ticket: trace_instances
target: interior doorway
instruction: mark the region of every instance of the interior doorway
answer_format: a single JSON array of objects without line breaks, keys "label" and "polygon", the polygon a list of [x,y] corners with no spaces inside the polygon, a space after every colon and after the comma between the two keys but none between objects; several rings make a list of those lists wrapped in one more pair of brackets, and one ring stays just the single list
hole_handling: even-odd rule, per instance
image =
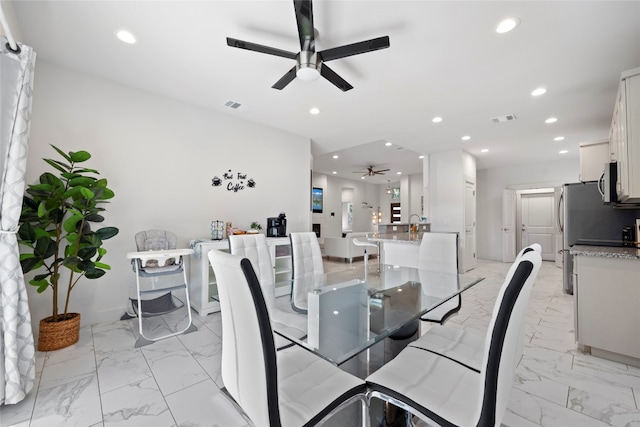
[{"label": "interior doorway", "polygon": [[543,260],[556,261],[558,231],[556,226],[557,216],[557,196],[552,188],[541,188],[539,189],[515,190],[507,189],[503,190],[503,226],[502,231],[503,261],[513,261],[517,252],[530,244],[537,243],[541,246]]},{"label": "interior doorway", "polygon": [[537,189],[535,190],[522,190],[517,192],[517,223],[520,227],[519,233],[516,233],[518,250],[535,243],[540,244],[542,249],[541,254],[543,260],[551,261],[555,261],[555,237],[556,227],[555,198],[553,189]]}]

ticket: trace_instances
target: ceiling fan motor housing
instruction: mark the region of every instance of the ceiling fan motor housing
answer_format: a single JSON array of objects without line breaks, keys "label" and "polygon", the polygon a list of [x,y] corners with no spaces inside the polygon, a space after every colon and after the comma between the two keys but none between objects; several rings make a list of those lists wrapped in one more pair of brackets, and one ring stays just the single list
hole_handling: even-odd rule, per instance
[{"label": "ceiling fan motor housing", "polygon": [[300,51],[297,56],[296,72],[296,76],[302,80],[308,81],[317,79],[320,75],[321,64],[322,66],[321,60],[319,56],[316,52],[308,51]]}]

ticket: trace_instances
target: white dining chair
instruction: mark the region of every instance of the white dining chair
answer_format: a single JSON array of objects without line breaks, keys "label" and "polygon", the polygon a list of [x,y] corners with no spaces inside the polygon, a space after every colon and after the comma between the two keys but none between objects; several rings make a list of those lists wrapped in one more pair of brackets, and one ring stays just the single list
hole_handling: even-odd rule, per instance
[{"label": "white dining chair", "polygon": [[[307,320],[306,316],[281,310],[277,307],[275,293],[275,274],[271,258],[270,249],[263,234],[246,234],[242,235],[232,235],[228,237],[230,253],[249,259],[258,278],[274,329],[285,330],[292,336],[302,339],[307,336]],[[282,349],[293,344],[290,341],[275,333],[276,349]]]},{"label": "white dining chair", "polygon": [[500,426],[505,412],[514,380],[515,369],[522,353],[525,315],[530,294],[541,263],[541,255],[534,250],[526,253],[515,262],[499,292],[485,339],[479,369],[411,344],[390,362],[367,378],[370,399],[379,398],[405,410],[428,422],[432,420],[442,426]]},{"label": "white dining chair", "polygon": [[296,311],[303,313],[307,313],[307,295],[312,285],[324,275],[324,268],[321,250],[315,232],[294,232],[289,234],[291,243],[292,257],[292,279],[291,300],[292,308]]},{"label": "white dining chair", "polygon": [[362,426],[369,424],[365,395],[366,388],[364,381],[344,371],[297,345],[276,352],[268,310],[256,274],[249,259],[212,249],[208,255],[218,282],[222,323],[222,349],[221,374],[224,385],[223,392],[237,404],[256,427],[298,427],[315,425],[358,399],[362,405]]},{"label": "white dining chair", "polygon": [[[442,278],[437,285],[426,287],[434,295],[441,293],[447,295],[453,290],[457,289],[458,284],[457,280],[458,266],[458,239],[456,233],[447,233],[427,232],[423,234],[419,249],[418,265],[420,269],[423,269],[429,272],[446,273]],[[442,324],[452,315],[458,312],[461,307],[461,296],[457,295],[422,316],[421,320]]]}]

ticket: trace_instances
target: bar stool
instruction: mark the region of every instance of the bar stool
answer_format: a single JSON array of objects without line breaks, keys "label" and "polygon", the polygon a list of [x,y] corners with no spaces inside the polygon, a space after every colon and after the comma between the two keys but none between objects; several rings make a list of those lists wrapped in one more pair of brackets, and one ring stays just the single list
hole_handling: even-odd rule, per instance
[{"label": "bar stool", "polygon": [[379,261],[380,257],[377,244],[368,240],[362,240],[358,238],[354,238],[352,241],[354,245],[364,247],[364,280],[367,281],[368,269],[368,252],[367,248],[375,248],[377,252],[378,260],[378,273],[379,271],[380,265]]}]

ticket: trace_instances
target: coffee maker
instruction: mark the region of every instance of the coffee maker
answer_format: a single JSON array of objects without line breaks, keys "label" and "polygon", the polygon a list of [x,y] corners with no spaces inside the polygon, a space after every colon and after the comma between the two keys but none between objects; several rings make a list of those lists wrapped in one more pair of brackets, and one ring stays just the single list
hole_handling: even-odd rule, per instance
[{"label": "coffee maker", "polygon": [[286,216],[283,212],[277,217],[267,217],[267,237],[286,237]]}]

